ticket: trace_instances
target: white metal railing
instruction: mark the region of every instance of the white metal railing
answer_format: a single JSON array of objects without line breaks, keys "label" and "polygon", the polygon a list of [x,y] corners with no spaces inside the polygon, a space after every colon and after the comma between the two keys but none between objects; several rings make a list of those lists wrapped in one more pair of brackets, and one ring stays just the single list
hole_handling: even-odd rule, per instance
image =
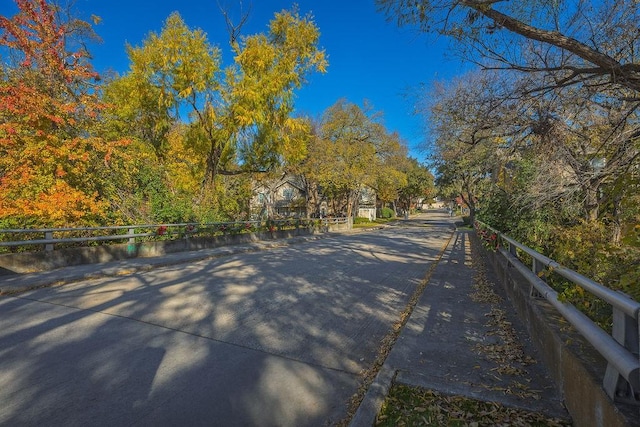
[{"label": "white metal railing", "polygon": [[[640,340],[639,336],[640,326],[640,303],[622,293],[606,287],[582,275],[559,264],[553,260],[518,242],[486,224],[476,220],[475,229],[483,228],[494,234],[495,238],[491,237],[488,241],[503,242],[503,246],[495,245],[498,251],[531,285],[531,295],[543,297],[607,360],[607,368],[603,382],[603,388],[612,399],[640,405]],[[610,305],[613,310],[613,325],[611,334],[605,331],[573,305],[560,301],[557,292],[546,283],[540,273],[546,269],[560,275]],[[518,249],[533,258],[531,269],[524,265],[518,257]]]},{"label": "white metal railing", "polygon": [[11,229],[0,229],[0,248],[44,246],[45,251],[53,251],[57,245],[68,244],[83,244],[94,242],[108,243],[125,240],[129,243],[135,243],[144,237],[150,240],[169,240],[177,238],[204,237],[227,234],[237,234],[249,232],[271,231],[310,227],[328,227],[332,225],[349,223],[347,218],[323,218],[321,219],[293,219],[258,221],[245,221],[209,223],[148,224],[73,228]]}]

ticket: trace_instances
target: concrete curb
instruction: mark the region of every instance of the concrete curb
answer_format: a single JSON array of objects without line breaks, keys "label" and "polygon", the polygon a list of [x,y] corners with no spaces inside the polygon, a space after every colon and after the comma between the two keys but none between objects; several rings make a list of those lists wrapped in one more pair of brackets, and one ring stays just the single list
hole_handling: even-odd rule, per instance
[{"label": "concrete curb", "polygon": [[349,427],[370,427],[375,425],[376,418],[389,391],[396,375],[396,371],[385,363],[378,373],[372,384],[369,387],[358,409],[349,424]]}]

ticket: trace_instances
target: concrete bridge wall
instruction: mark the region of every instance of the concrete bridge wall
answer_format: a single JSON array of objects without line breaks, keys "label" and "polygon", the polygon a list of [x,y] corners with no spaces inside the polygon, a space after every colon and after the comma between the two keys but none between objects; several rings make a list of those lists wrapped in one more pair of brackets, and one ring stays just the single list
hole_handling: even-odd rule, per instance
[{"label": "concrete bridge wall", "polygon": [[270,232],[250,233],[160,241],[146,242],[130,244],[126,243],[84,247],[58,249],[51,251],[46,251],[4,254],[0,255],[0,275],[45,271],[67,266],[107,262],[142,257],[150,257],[179,252],[213,248],[230,245],[287,238],[343,230],[351,227],[350,223],[334,224],[319,229],[303,228]]},{"label": "concrete bridge wall", "polygon": [[601,386],[606,368],[606,360],[560,316],[546,300],[530,297],[530,284],[497,252],[488,252],[489,259],[519,315],[524,321],[551,374],[564,398],[565,404],[576,426],[596,426],[601,427],[640,426],[640,413],[637,407],[613,402],[607,395]]}]

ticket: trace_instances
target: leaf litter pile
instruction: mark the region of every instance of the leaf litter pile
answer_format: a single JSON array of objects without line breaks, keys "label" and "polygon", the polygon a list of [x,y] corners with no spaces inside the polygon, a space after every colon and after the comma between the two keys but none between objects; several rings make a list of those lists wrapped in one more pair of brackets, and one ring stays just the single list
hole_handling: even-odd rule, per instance
[{"label": "leaf litter pile", "polygon": [[542,414],[506,407],[494,402],[485,402],[466,398],[459,396],[450,396],[429,390],[401,385],[393,385],[381,411],[375,426],[450,426],[454,427],[507,426],[539,426],[562,427],[571,425],[565,421],[546,417]]},{"label": "leaf litter pile", "polygon": [[[468,427],[491,426],[572,426],[569,421],[556,418],[550,418],[543,414],[507,407],[495,402],[481,401],[460,396],[453,396],[418,387],[394,384],[391,388],[376,421],[376,426],[463,426]],[[490,375],[505,384],[505,377],[509,378],[504,387],[493,385],[491,389],[525,398],[539,400],[540,396],[537,391],[529,389],[526,383],[526,366],[537,362],[526,355],[515,330],[507,319],[506,312],[495,306],[502,302],[502,298],[496,294],[491,283],[486,278],[483,261],[473,256],[473,265],[475,272],[473,292],[468,295],[475,302],[494,305],[487,314],[489,333],[497,338],[495,343],[474,345],[473,350],[479,355],[495,363],[496,367],[492,369]]]},{"label": "leaf litter pile", "polygon": [[486,324],[489,330],[486,336],[494,336],[496,339],[494,343],[487,343],[477,344],[472,348],[478,355],[492,361],[496,366],[490,370],[490,374],[501,383],[508,383],[503,387],[495,385],[489,386],[492,390],[516,395],[524,399],[541,399],[538,391],[530,389],[526,383],[527,374],[526,366],[537,363],[536,360],[525,354],[523,347],[516,331],[508,320],[505,310],[496,306],[502,302],[502,298],[495,293],[493,286],[486,278],[483,262],[474,256],[474,269],[476,273],[474,279],[473,292],[469,295],[472,301],[480,303],[488,303],[493,305],[491,309],[485,316],[488,320]]}]

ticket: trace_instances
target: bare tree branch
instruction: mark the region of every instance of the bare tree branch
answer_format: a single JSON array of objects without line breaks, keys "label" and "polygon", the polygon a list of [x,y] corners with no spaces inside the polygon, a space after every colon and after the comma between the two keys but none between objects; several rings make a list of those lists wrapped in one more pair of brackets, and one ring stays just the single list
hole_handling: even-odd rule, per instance
[{"label": "bare tree branch", "polygon": [[238,45],[238,40],[240,36],[242,28],[246,23],[250,15],[252,7],[252,4],[250,3],[246,12],[243,12],[243,4],[241,1],[239,2],[240,12],[240,18],[237,24],[234,24],[227,7],[222,7],[218,0],[217,3],[218,7],[225,20],[225,21],[230,39],[230,43],[235,51]]}]

